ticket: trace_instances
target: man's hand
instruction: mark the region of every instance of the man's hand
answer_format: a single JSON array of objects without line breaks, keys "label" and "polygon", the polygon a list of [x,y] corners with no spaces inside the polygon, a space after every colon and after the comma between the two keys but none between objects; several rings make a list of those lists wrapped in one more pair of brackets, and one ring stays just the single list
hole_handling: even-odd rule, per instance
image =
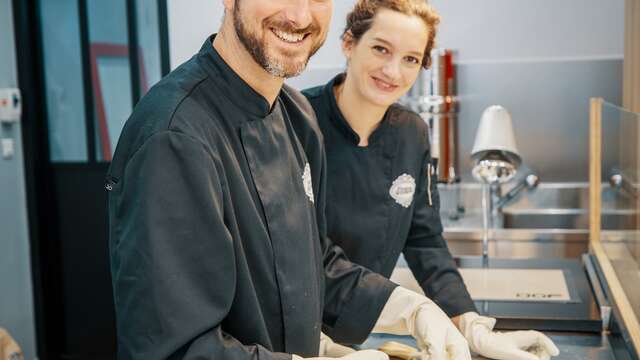
[{"label": "man's hand", "polygon": [[372,332],[379,332],[400,335],[411,335],[416,339],[419,349],[424,353],[423,358],[431,360],[471,360],[468,344],[466,340],[443,311],[432,301],[424,296],[398,286],[390,296]]},{"label": "man's hand", "polygon": [[553,356],[559,355],[559,350],[549,338],[540,332],[531,330],[527,331],[499,332],[494,332],[493,330],[496,320],[492,318],[481,316],[474,312],[469,312],[460,316],[460,329],[469,343],[471,350],[485,357],[498,360],[548,360]]},{"label": "man's hand", "polygon": [[360,351],[355,351],[348,355],[340,357],[325,357],[303,358],[293,354],[293,360],[329,360],[333,359],[348,360],[389,360],[389,357],[384,353],[379,351],[371,350],[364,350]]}]

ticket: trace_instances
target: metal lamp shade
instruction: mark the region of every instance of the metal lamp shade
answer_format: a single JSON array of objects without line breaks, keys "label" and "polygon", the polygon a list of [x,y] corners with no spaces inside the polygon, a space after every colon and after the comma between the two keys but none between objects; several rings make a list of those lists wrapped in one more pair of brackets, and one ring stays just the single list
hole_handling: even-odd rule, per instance
[{"label": "metal lamp shade", "polygon": [[504,107],[497,105],[492,105],[483,112],[476,135],[474,145],[471,154],[473,160],[478,161],[490,152],[501,152],[511,162],[517,167],[522,161],[516,146],[511,117],[509,113]]},{"label": "metal lamp shade", "polygon": [[477,132],[471,156],[476,164],[472,172],[475,178],[485,183],[506,182],[514,176],[521,162],[521,158],[516,146],[511,117],[507,110],[501,106],[495,105],[489,107],[483,112]]}]

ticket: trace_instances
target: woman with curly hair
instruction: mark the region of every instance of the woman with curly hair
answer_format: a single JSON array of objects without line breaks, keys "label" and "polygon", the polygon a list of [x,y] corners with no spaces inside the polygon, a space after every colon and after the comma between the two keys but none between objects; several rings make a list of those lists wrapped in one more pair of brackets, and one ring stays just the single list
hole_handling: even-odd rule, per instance
[{"label": "woman with curly hair", "polygon": [[[359,0],[348,15],[346,27],[342,35],[342,49],[347,61],[347,69],[325,85],[303,91],[313,106],[324,137],[327,156],[327,228],[329,237],[344,249],[350,260],[385,276],[390,276],[402,251],[412,272],[426,295],[445,311],[469,343],[471,350],[488,358],[510,360],[542,360],[558,354],[558,350],[550,339],[537,331],[494,332],[495,319],[479,315],[443,238],[439,210],[436,167],[431,155],[427,126],[418,114],[396,103],[414,84],[422,68],[428,68],[432,62],[430,56],[440,18],[424,0]],[[337,355],[352,351],[325,338],[320,349]]]}]

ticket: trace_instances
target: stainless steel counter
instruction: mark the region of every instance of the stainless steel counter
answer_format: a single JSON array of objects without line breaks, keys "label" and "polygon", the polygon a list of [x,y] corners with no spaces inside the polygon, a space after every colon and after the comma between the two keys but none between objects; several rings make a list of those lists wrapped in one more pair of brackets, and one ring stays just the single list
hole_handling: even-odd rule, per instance
[{"label": "stainless steel counter", "polygon": [[[490,234],[489,253],[491,257],[553,259],[576,259],[589,252],[589,220],[588,216],[589,188],[587,183],[541,183],[537,188],[524,191],[506,203],[494,216],[494,228]],[[600,239],[622,285],[636,314],[640,313],[640,289],[637,285],[640,278],[640,234],[637,221],[639,215],[635,199],[616,189],[604,184],[602,188],[601,227]],[[454,256],[479,256],[482,252],[482,223],[479,184],[439,185],[441,200],[441,214],[445,231],[444,235]],[[582,326],[566,329],[541,329],[560,332],[550,334],[561,350],[561,355],[555,359],[640,359],[639,352],[633,345],[625,322],[617,321],[623,318],[629,322],[629,308],[625,314],[621,314],[613,302],[609,330],[624,334],[624,342],[621,335],[601,335],[597,333],[577,333],[572,331],[584,331]],[[610,300],[611,295],[604,285],[606,299]],[[509,191],[511,185],[503,187],[503,194]],[[597,270],[598,279],[603,280]],[[556,314],[552,318],[562,317]]]},{"label": "stainless steel counter", "polygon": [[575,333],[577,334],[560,334],[548,334],[560,350],[560,355],[553,359],[563,360],[594,359],[603,360],[607,359],[615,360],[614,349],[612,348],[607,335]]},{"label": "stainless steel counter", "polygon": [[[608,335],[573,333],[546,333],[554,342],[560,350],[560,355],[552,360],[613,360],[628,359],[624,356],[627,350],[612,346]],[[373,334],[362,346],[363,349],[375,349],[387,341],[396,341],[404,343],[411,346],[416,347],[416,344],[412,337],[404,336],[397,336],[382,334]],[[474,360],[487,359],[481,356],[473,356]]]}]

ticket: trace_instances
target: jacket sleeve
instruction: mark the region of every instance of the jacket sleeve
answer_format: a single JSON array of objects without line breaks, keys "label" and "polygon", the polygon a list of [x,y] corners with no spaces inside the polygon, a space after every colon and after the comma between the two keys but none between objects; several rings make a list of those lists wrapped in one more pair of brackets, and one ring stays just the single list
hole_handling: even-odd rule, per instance
[{"label": "jacket sleeve", "polygon": [[317,206],[318,224],[322,243],[323,259],[325,275],[325,303],[323,317],[323,331],[334,340],[344,344],[360,344],[367,338],[373,328],[389,297],[397,285],[380,275],[349,261],[342,248],[335,244],[328,238],[325,215],[326,187],[326,156],[323,150],[320,157],[321,166]]},{"label": "jacket sleeve", "polygon": [[440,208],[436,174],[425,135],[425,148],[421,170],[414,199],[414,210],[409,234],[403,252],[409,266],[418,282],[426,295],[439,305],[448,316],[453,317],[469,311],[476,311],[475,306],[467,290],[442,234],[443,230],[439,213]]},{"label": "jacket sleeve", "polygon": [[117,323],[118,359],[248,359],[291,359],[291,355],[270,352],[260,345],[242,343],[222,330],[221,326],[232,304],[236,279],[233,242],[223,220],[224,184],[219,176],[214,157],[199,141],[178,132],[164,131],[151,136],[128,160],[124,173],[110,194],[111,241],[110,245],[112,274]]}]

